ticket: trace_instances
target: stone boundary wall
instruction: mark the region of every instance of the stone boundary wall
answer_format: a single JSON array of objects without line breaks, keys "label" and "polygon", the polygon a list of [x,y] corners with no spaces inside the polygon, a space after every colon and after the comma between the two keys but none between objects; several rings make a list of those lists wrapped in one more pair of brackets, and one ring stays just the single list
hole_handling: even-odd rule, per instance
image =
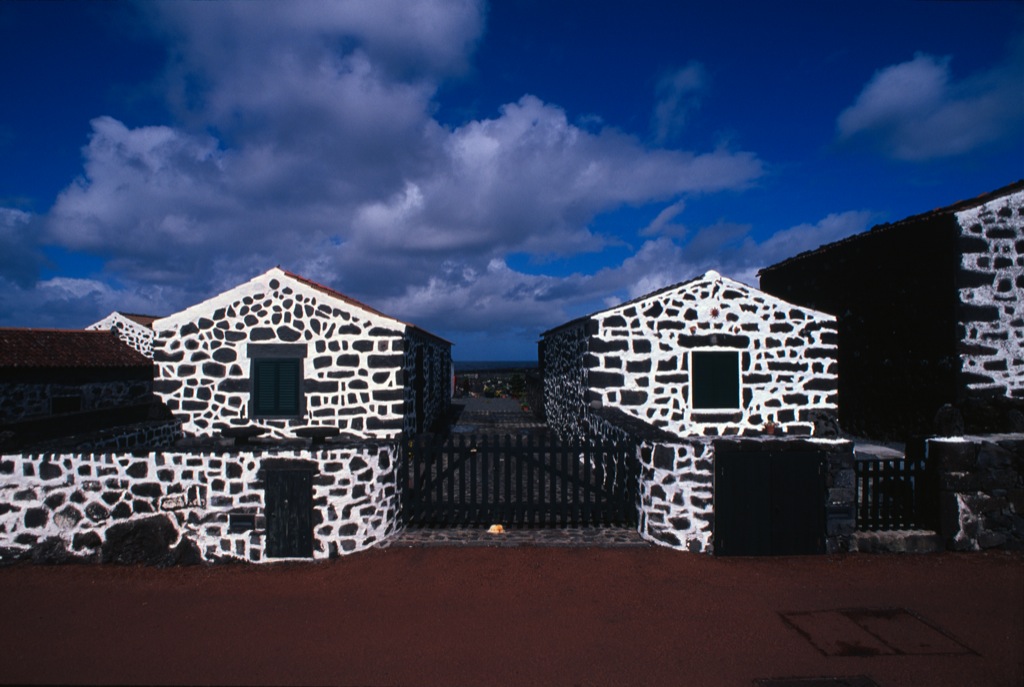
[{"label": "stone boundary wall", "polygon": [[644,444],[638,450],[640,462],[639,497],[640,516],[638,530],[644,539],[663,546],[695,553],[712,553],[714,525],[714,447],[710,441],[695,441],[674,443]]},{"label": "stone boundary wall", "polygon": [[[53,416],[54,401],[61,398],[78,399],[80,405],[75,412],[111,409],[147,402],[152,398],[152,379],[144,379],[134,372],[126,373],[119,370],[112,374],[125,378],[76,382],[72,379],[62,378],[59,372],[55,373],[48,371],[39,376],[52,376],[56,378],[47,381],[31,382],[0,382],[0,423],[12,423],[20,421]],[[143,370],[145,375],[149,375],[148,370]]]},{"label": "stone boundary wall", "polygon": [[940,532],[946,548],[959,551],[974,551],[995,548],[1024,549],[1024,434],[973,437],[930,438],[926,448],[928,460],[933,461],[939,474],[939,509]]},{"label": "stone boundary wall", "polygon": [[316,451],[240,451],[228,453],[153,452],[145,455],[119,454],[0,455],[0,561],[34,558],[45,560],[119,560],[110,547],[115,532],[124,533],[127,524],[152,523],[155,516],[163,521],[167,560],[173,562],[173,550],[189,549],[203,562],[234,560],[261,563],[276,560],[266,558],[266,525],[264,505],[264,471],[268,462],[276,466],[313,466],[314,560],[364,550],[387,540],[399,526],[400,497],[397,482],[399,443],[380,442]]},{"label": "stone boundary wall", "polygon": [[[418,334],[413,330],[407,334],[404,364],[405,374],[404,384],[406,409],[404,427],[404,432],[411,435],[417,433],[417,395],[422,394],[422,408],[423,412],[422,427],[423,431],[430,431],[447,421],[451,406],[452,365],[450,351],[433,339]],[[417,378],[421,371],[417,361],[417,356],[422,356],[423,363],[422,368],[423,380]]]},{"label": "stone boundary wall", "polygon": [[180,420],[173,419],[160,421],[149,421],[112,427],[82,435],[73,435],[66,438],[32,444],[31,452],[40,454],[64,452],[87,453],[150,451],[170,448],[183,437]]},{"label": "stone boundary wall", "polygon": [[586,324],[582,321],[554,332],[543,339],[543,363],[544,411],[548,425],[564,437],[570,436],[579,437],[586,436],[587,431],[584,426],[588,408],[586,402],[586,372],[583,362],[587,347]]},{"label": "stone boundary wall", "polygon": [[971,392],[1024,399],[1024,265],[1024,190],[955,214],[962,233],[959,239],[960,256],[958,324],[963,381]]},{"label": "stone boundary wall", "polygon": [[[738,440],[697,438],[688,440],[676,437],[655,427],[639,422],[619,410],[603,408],[588,414],[586,422],[591,437],[605,441],[637,441],[638,479],[638,532],[647,541],[679,550],[697,553],[713,553],[714,525],[714,486],[715,442]],[[856,492],[853,443],[843,440],[759,437],[739,440],[742,450],[807,450],[824,453],[827,463],[825,512],[826,536],[826,552],[831,553],[849,551],[856,526]]]}]

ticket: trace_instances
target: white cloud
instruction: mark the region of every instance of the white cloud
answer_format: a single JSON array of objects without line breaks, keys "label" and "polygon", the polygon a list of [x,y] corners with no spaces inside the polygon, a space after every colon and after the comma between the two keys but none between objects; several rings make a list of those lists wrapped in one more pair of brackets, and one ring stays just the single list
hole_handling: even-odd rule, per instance
[{"label": "white cloud", "polygon": [[836,126],[840,140],[865,142],[897,160],[920,161],[963,154],[994,142],[1011,138],[1020,131],[1024,120],[1024,98],[1021,94],[1024,81],[1024,47],[1018,45],[1006,62],[992,69],[955,81],[951,73],[951,60],[918,53],[912,60],[879,70],[868,82],[853,104],[839,115]]},{"label": "white cloud", "polygon": [[182,307],[188,303],[185,292],[130,282],[116,287],[98,279],[54,277],[23,286],[0,277],[0,323],[6,326],[26,326],[61,328],[81,328],[99,320],[114,310],[159,315],[168,313],[167,306],[171,304]]},{"label": "white cloud", "polygon": [[676,217],[680,215],[685,208],[685,200],[680,200],[665,207],[647,226],[640,230],[639,234],[642,236],[654,236],[656,235],[680,238],[684,237],[688,232],[686,227],[673,221]]},{"label": "white cloud", "polygon": [[[688,194],[744,188],[763,175],[763,164],[755,154],[720,148],[699,152],[656,148],[596,120],[573,124],[560,106],[526,94],[493,114],[450,129],[433,118],[438,84],[464,71],[482,30],[483,9],[476,2],[261,3],[258,13],[247,3],[162,3],[148,7],[174,55],[164,79],[180,119],[170,125],[133,127],[106,115],[93,120],[81,177],[66,188],[45,218],[46,241],[61,248],[105,257],[101,276],[120,286],[101,288],[103,281],[45,282],[19,302],[46,309],[52,319],[69,319],[76,308],[95,320],[116,308],[166,313],[195,302],[278,264],[330,285],[398,316],[441,331],[512,330],[527,338],[571,314],[659,281],[688,278],[692,263],[671,239],[684,237],[686,228],[675,224]],[[505,261],[510,252],[541,259],[600,250],[622,240],[592,231],[594,219],[619,207],[665,202],[670,206],[644,233],[653,238],[619,268],[561,278],[516,272]],[[664,82],[662,121],[667,133],[680,122],[705,81],[699,65],[691,65]]]}]

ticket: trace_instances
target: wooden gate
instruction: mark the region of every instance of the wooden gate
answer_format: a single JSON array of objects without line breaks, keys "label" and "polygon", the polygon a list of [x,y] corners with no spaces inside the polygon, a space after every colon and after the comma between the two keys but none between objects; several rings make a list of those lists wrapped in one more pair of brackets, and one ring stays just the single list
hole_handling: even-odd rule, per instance
[{"label": "wooden gate", "polygon": [[313,557],[313,506],[312,485],[313,471],[309,469],[283,468],[265,468],[266,556],[274,558],[294,558]]},{"label": "wooden gate", "polygon": [[485,526],[546,527],[636,525],[637,461],[634,446],[627,444],[561,444],[548,437],[538,439],[529,436],[469,435],[454,434],[442,440],[430,440],[423,437],[407,440],[402,469],[405,480],[402,511],[404,522],[411,526]]},{"label": "wooden gate", "polygon": [[803,451],[720,451],[716,445],[715,468],[715,523],[714,550],[717,555],[792,555],[825,553],[825,535],[826,469],[824,456],[819,453]]}]

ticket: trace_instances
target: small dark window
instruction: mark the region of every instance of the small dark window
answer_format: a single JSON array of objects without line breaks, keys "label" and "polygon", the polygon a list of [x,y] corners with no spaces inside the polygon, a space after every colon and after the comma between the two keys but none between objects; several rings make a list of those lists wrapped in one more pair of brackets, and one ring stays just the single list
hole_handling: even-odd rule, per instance
[{"label": "small dark window", "polygon": [[301,359],[292,358],[288,359],[263,358],[252,360],[253,377],[252,382],[252,411],[254,417],[298,417],[301,411]]},{"label": "small dark window", "polygon": [[697,409],[735,409],[740,407],[739,353],[735,351],[697,351],[692,353],[691,372],[691,386],[692,408]]},{"label": "small dark window", "polygon": [[236,512],[234,513],[229,513],[229,524],[228,531],[234,533],[238,533],[250,531],[256,529],[256,513],[242,513]]}]

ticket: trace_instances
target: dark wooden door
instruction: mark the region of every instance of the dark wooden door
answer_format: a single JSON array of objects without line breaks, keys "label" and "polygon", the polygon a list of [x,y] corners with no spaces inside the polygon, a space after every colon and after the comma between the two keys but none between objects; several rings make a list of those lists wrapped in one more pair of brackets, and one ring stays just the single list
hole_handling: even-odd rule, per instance
[{"label": "dark wooden door", "polygon": [[824,553],[825,517],[825,473],[823,455],[814,452],[764,451],[715,452],[715,553],[719,555],[794,555]]},{"label": "dark wooden door", "polygon": [[266,474],[265,498],[267,537],[266,557],[283,558],[294,558],[313,557],[313,522],[312,471],[295,469],[267,469]]},{"label": "dark wooden door", "polygon": [[771,479],[771,462],[767,453],[742,452],[716,455],[714,504],[715,512],[715,553],[725,555],[769,555],[771,551],[771,525],[769,516],[771,509],[771,490],[766,488]]},{"label": "dark wooden door", "polygon": [[810,452],[781,452],[772,454],[772,480],[771,484],[772,500],[772,555],[785,555],[821,554],[825,552],[825,503],[827,491],[825,484],[825,462],[822,454]]}]

